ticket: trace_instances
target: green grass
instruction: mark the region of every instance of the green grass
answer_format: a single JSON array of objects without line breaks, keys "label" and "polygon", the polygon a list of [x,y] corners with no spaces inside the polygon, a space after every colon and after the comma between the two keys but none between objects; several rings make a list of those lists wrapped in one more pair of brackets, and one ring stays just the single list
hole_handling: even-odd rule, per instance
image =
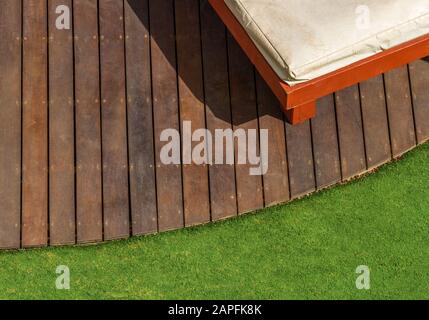
[{"label": "green grass", "polygon": [[[160,235],[110,243],[92,247],[58,248],[0,253],[0,298],[41,299],[57,298],[62,299],[95,298],[99,299],[124,298],[148,299],[320,299],[429,298],[429,143],[408,154],[402,161],[385,166],[373,175],[292,203],[224,222]],[[71,291],[55,290],[56,271],[57,265],[68,265],[71,270]],[[355,286],[357,265],[368,265],[371,271],[371,290],[357,290]]]}]

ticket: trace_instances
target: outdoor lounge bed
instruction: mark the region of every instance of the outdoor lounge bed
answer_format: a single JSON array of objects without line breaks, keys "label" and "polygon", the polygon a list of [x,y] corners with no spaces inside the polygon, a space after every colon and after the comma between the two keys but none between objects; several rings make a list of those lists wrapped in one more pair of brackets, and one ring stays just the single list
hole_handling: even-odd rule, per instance
[{"label": "outdoor lounge bed", "polygon": [[211,4],[278,98],[291,123],[298,123],[313,117],[316,112],[315,100],[328,94],[412,61],[429,55],[429,0],[363,0],[210,0]]}]

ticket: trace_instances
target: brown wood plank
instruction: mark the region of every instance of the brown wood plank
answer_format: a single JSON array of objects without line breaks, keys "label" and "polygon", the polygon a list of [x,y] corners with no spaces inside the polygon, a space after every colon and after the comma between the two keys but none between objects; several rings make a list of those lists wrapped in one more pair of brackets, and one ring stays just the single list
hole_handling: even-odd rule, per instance
[{"label": "brown wood plank", "polygon": [[282,111],[278,101],[264,80],[257,73],[256,84],[257,88],[258,106],[259,122],[261,130],[268,130],[268,170],[263,178],[265,206],[286,202],[290,199],[286,145],[285,129],[285,125]]},{"label": "brown wood plank", "polygon": [[429,139],[429,92],[428,88],[429,84],[429,59],[415,61],[409,65],[409,68],[413,101],[414,114],[417,138],[417,142],[420,144]]},{"label": "brown wood plank", "polygon": [[393,156],[398,157],[415,146],[416,142],[412,107],[411,102],[409,81],[407,65],[393,70],[385,74],[385,84],[387,100],[387,106],[390,128],[390,136]]},{"label": "brown wood plank", "polygon": [[[257,130],[257,151],[259,155],[259,130],[257,110],[255,80],[255,72],[252,65],[242,50],[229,32],[228,35],[228,46],[229,68],[232,116],[234,131],[241,130],[245,130],[248,141],[249,135],[249,130]],[[239,214],[241,214],[259,209],[264,206],[262,176],[250,175],[250,169],[256,166],[249,164],[249,157],[247,156],[246,164],[239,164],[238,161],[240,139],[235,139],[235,145],[236,179],[238,210]]]},{"label": "brown wood plank", "polygon": [[164,130],[169,129],[180,131],[177,83],[176,58],[174,14],[174,5],[173,0],[158,0],[150,2],[150,18],[152,65],[152,74],[154,117],[155,146],[156,162],[157,193],[158,207],[158,218],[159,230],[163,231],[181,228],[184,226],[182,185],[182,180],[181,165],[167,164],[162,163],[160,156],[162,148],[166,145],[166,142],[160,142],[161,134]]},{"label": "brown wood plank", "polygon": [[72,0],[48,0],[49,30],[49,162],[50,166],[49,202],[50,244],[55,245],[71,244],[75,243],[75,187],[74,138],[74,101],[73,68],[73,28],[59,30],[56,26],[56,21],[59,15],[55,12],[58,6],[65,5],[70,9],[70,19],[72,14]]},{"label": "brown wood plank", "polygon": [[[182,123],[189,122],[192,127],[192,134],[195,130],[202,129],[206,129],[204,94],[203,84],[200,27],[199,1],[191,0],[175,0],[176,28],[176,32],[179,94],[180,112],[180,118]],[[183,153],[184,164],[183,167],[183,185],[184,207],[185,222],[186,226],[202,224],[210,221],[209,189],[207,161],[203,164],[196,164],[192,159],[192,150],[198,145],[205,142],[207,138],[201,137],[201,141],[196,141],[184,144]],[[207,152],[202,156],[205,156],[209,161]],[[182,128],[182,134],[186,133]]]},{"label": "brown wood plank", "polygon": [[[221,130],[232,129],[232,125],[228,77],[228,67],[226,32],[224,25],[213,11],[207,0],[202,0],[200,9],[201,13],[201,24],[204,79],[204,87],[206,107],[206,116],[207,128],[214,137],[215,135],[215,130]],[[210,194],[211,214],[212,220],[218,220],[237,215],[236,187],[235,178],[235,169],[234,164],[230,165],[220,164],[215,163],[209,167],[210,187]],[[223,162],[225,163],[226,155]]]},{"label": "brown wood plank", "polygon": [[333,100],[333,95],[329,95],[317,101],[317,116],[311,120],[315,171],[317,188],[320,189],[333,185],[341,181],[341,167],[339,153],[337,130],[334,99]]},{"label": "brown wood plank", "polygon": [[147,0],[130,0],[125,2],[126,44],[127,79],[128,119],[129,152],[130,170],[130,186],[132,225],[133,235],[157,233],[157,212],[154,146],[151,80],[150,44],[149,25],[149,9]]},{"label": "brown wood plank", "polygon": [[22,15],[21,1],[11,0],[0,1],[0,33],[2,36],[0,39],[0,68],[1,72],[0,83],[0,193],[0,248],[5,249],[20,248],[21,185],[21,73],[21,23]]},{"label": "brown wood plank", "polygon": [[102,147],[103,169],[104,237],[106,240],[128,237],[130,229],[129,212],[128,177],[127,132],[126,93],[125,68],[123,0],[105,0],[99,2],[100,28],[100,49],[101,83],[102,115]]},{"label": "brown wood plank", "polygon": [[338,130],[340,150],[342,173],[343,180],[347,180],[366,171],[365,147],[364,142],[360,100],[358,86],[356,85],[340,91],[335,94]]},{"label": "brown wood plank", "polygon": [[74,0],[75,61],[76,141],[76,204],[77,242],[82,243],[102,241],[103,237],[102,212],[101,132],[100,113],[99,61],[99,52],[98,15],[97,0]]},{"label": "brown wood plank", "polygon": [[391,152],[390,143],[388,122],[387,118],[386,103],[383,80],[383,76],[378,76],[360,84],[360,94],[362,113],[362,118],[364,130],[366,152],[368,168],[369,170],[379,166],[391,160]]},{"label": "brown wood plank", "polygon": [[293,199],[301,197],[315,191],[314,163],[312,147],[311,134],[310,121],[306,121],[306,122],[293,126],[287,123],[286,126],[287,148],[291,197]]},{"label": "brown wood plank", "polygon": [[45,0],[29,0],[23,2],[23,32],[24,36],[23,53],[23,147],[22,155],[23,159],[22,204],[22,246],[27,247],[45,246],[48,242],[48,144],[47,69],[47,4]]}]

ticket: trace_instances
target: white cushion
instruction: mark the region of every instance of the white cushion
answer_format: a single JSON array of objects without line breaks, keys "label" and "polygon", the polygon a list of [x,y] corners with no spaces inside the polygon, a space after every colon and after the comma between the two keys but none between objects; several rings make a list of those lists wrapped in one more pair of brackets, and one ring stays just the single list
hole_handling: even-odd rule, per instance
[{"label": "white cushion", "polygon": [[281,79],[291,85],[318,77],[395,46],[427,34],[429,30],[429,0],[224,0],[227,5],[248,33],[250,37]]}]

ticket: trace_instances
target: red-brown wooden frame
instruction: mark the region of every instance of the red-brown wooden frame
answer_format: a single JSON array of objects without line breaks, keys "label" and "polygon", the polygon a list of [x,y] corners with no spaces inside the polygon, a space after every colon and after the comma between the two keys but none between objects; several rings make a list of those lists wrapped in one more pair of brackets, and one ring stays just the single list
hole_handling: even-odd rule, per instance
[{"label": "red-brown wooden frame", "polygon": [[287,116],[290,123],[297,124],[316,116],[316,100],[324,96],[406,64],[412,61],[425,57],[429,55],[429,35],[423,36],[367,58],[340,69],[317,78],[294,86],[290,86],[283,81],[275,72],[258,49],[245,30],[227,6],[223,0],[209,0],[209,2],[227,27],[233,36],[240,45],[261,75],[268,84],[281,103],[283,110]]}]

